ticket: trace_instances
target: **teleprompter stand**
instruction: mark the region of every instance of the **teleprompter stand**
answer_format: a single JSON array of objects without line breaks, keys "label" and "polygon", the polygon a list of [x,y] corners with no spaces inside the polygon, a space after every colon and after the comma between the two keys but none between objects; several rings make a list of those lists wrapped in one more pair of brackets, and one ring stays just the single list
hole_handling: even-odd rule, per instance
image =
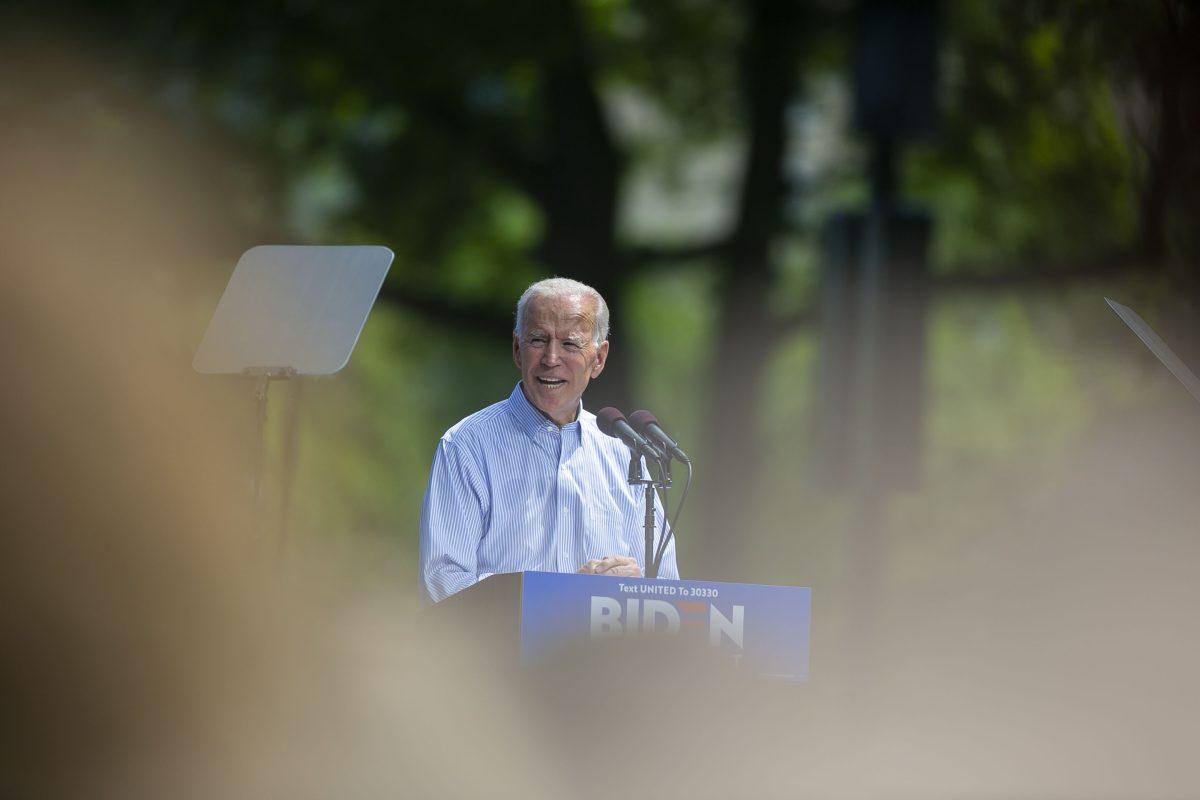
[{"label": "teleprompter stand", "polygon": [[1150,326],[1142,317],[1129,307],[1108,298],[1104,298],[1109,306],[1144,344],[1176,378],[1196,401],[1200,403],[1200,379]]},{"label": "teleprompter stand", "polygon": [[[260,513],[261,491],[265,473],[266,432],[268,388],[272,381],[332,374],[346,366],[392,261],[394,253],[382,246],[257,246],[242,254],[194,357],[193,366],[200,373],[238,375],[252,378],[258,437],[252,475],[254,532],[264,539]],[[280,531],[280,547],[286,541],[286,531]]]}]

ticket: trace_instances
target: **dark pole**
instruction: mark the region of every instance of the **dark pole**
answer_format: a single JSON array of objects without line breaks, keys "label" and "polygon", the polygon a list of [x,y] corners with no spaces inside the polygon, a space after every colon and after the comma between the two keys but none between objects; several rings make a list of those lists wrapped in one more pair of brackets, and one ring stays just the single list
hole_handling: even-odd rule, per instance
[{"label": "dark pole", "polygon": [[653,483],[644,483],[644,490],[645,514],[644,520],[645,540],[645,551],[646,577],[653,579],[657,578],[657,566],[655,562],[654,531],[655,524],[654,515],[654,505],[655,489]]}]

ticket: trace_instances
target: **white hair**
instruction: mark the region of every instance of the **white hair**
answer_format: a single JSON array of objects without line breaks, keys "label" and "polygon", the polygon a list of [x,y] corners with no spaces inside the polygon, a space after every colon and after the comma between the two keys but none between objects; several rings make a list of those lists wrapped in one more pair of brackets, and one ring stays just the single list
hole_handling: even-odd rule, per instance
[{"label": "white hair", "polygon": [[581,282],[566,278],[555,277],[538,281],[530,285],[523,293],[517,302],[514,333],[520,337],[523,327],[526,309],[530,300],[536,297],[543,298],[554,297],[589,296],[594,298],[596,303],[596,315],[593,336],[593,344],[598,347],[608,337],[609,327],[609,309],[604,299],[597,290]]}]

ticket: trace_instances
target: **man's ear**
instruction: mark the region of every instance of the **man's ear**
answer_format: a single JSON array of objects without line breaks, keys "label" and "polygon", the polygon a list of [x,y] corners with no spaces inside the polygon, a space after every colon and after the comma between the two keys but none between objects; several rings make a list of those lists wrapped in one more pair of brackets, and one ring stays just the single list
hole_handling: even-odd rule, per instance
[{"label": "man's ear", "polygon": [[520,355],[520,344],[518,335],[514,332],[512,340],[512,346],[513,360],[519,371],[521,370]]},{"label": "man's ear", "polygon": [[597,355],[596,362],[593,366],[591,373],[591,378],[593,379],[599,376],[604,368],[609,350],[609,340],[604,340],[597,349]]}]

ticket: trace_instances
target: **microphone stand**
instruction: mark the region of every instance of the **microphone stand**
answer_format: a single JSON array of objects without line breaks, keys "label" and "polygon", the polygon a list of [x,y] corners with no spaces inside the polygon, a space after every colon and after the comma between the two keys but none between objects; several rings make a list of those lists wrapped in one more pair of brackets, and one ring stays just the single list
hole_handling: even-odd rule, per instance
[{"label": "microphone stand", "polygon": [[[652,579],[657,578],[655,538],[654,500],[657,489],[665,491],[671,487],[670,457],[664,461],[656,458],[660,471],[660,478],[656,480],[653,475],[643,476],[641,453],[636,449],[631,449],[631,457],[628,470],[628,484],[643,486],[645,510],[644,524],[645,542],[645,577]],[[650,473],[648,461],[646,473]]]}]

